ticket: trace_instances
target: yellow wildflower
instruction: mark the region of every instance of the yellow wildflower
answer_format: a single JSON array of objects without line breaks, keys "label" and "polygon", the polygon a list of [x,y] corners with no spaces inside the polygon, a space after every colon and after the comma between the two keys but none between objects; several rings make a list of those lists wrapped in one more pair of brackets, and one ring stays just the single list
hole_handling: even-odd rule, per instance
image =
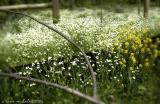
[{"label": "yellow wildflower", "polygon": [[156,48],[154,51],[154,54],[153,55],[155,59],[157,57],[159,52],[158,51]]},{"label": "yellow wildflower", "polygon": [[124,53],[127,54],[128,54],[128,50],[125,50]]},{"label": "yellow wildflower", "polygon": [[158,38],[156,38],[157,43],[159,44],[160,43],[160,39]]},{"label": "yellow wildflower", "polygon": [[145,62],[148,62],[150,60],[147,58],[146,57]]},{"label": "yellow wildflower", "polygon": [[143,67],[142,64],[139,64],[139,67],[142,68]]},{"label": "yellow wildflower", "polygon": [[114,50],[114,48],[111,48],[112,53]]},{"label": "yellow wildflower", "polygon": [[126,60],[124,59],[121,60],[123,61],[121,62],[126,63]]},{"label": "yellow wildflower", "polygon": [[123,62],[121,61],[118,63],[121,65],[123,65]]},{"label": "yellow wildflower", "polygon": [[120,51],[123,53],[124,51],[121,47]]},{"label": "yellow wildflower", "polygon": [[133,44],[131,47],[134,52],[136,49],[136,48]]},{"label": "yellow wildflower", "polygon": [[149,66],[149,62],[145,62],[144,66],[145,64],[145,67],[147,67]]},{"label": "yellow wildflower", "polygon": [[136,63],[136,59],[133,52],[132,54],[131,52],[130,59],[134,65]]},{"label": "yellow wildflower", "polygon": [[141,52],[144,53],[145,52],[145,48],[141,48]]},{"label": "yellow wildflower", "polygon": [[143,44],[141,44],[140,43],[139,48],[142,48],[143,46]]},{"label": "yellow wildflower", "polygon": [[133,67],[129,67],[129,71],[130,69],[131,71],[135,69]]},{"label": "yellow wildflower", "polygon": [[134,53],[131,53],[130,56],[134,56]]},{"label": "yellow wildflower", "polygon": [[125,42],[125,46],[129,46],[129,43],[127,42]]},{"label": "yellow wildflower", "polygon": [[149,52],[151,51],[150,48],[145,49]]}]

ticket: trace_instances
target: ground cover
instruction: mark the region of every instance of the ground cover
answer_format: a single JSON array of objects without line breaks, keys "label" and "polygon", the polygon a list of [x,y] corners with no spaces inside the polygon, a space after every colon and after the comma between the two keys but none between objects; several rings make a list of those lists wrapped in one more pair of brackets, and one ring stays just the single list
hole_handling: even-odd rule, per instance
[{"label": "ground cover", "polygon": [[[107,10],[103,10],[103,23],[100,22],[100,16],[101,10],[80,8],[72,11],[64,10],[61,11],[61,19],[59,23],[55,25],[52,24],[51,15],[51,11],[47,10],[36,12],[28,12],[29,14],[46,23],[60,30],[73,39],[87,52],[92,52],[93,56],[89,56],[96,73],[98,82],[98,86],[99,98],[105,102],[132,103],[158,103],[158,84],[159,78],[157,73],[154,73],[159,70],[159,59],[158,61],[160,40],[157,38],[153,41],[151,37],[159,34],[160,22],[159,23],[160,17],[158,8],[152,8],[150,14],[150,18],[146,19],[140,16],[138,16],[135,9],[121,13],[112,12]],[[30,63],[31,65],[19,69],[18,74],[26,76],[30,76],[51,81],[77,89],[85,93],[91,93],[91,88],[92,82],[86,67],[86,65],[82,56],[75,48],[57,34],[54,33],[46,28],[27,18],[23,17],[20,17],[12,22],[8,22],[4,30],[7,31],[5,35],[1,36],[1,50],[0,54],[4,56],[9,65],[13,67]],[[34,83],[28,84],[25,81],[20,83],[11,81],[10,86],[6,87],[1,86],[1,93],[3,94],[3,98],[12,99],[23,99],[24,97],[30,99],[36,99],[38,97],[45,102],[66,103],[84,102],[83,100],[69,96],[65,93],[58,90],[47,88]],[[59,99],[63,97],[63,102]],[[7,83],[7,79],[3,82]],[[22,89],[22,93],[18,92]],[[11,86],[14,90],[10,89]]]}]

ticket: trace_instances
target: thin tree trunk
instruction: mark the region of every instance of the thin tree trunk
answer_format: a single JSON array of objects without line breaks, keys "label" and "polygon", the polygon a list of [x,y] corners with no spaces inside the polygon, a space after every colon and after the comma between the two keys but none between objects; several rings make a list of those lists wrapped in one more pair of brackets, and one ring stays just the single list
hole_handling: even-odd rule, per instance
[{"label": "thin tree trunk", "polygon": [[69,2],[69,7],[72,11],[75,7],[75,0],[69,0],[68,4]]},{"label": "thin tree trunk", "polygon": [[101,27],[103,24],[103,0],[101,0],[101,15],[100,19],[101,23]]},{"label": "thin tree trunk", "polygon": [[155,2],[157,6],[160,6],[160,0],[156,0]]},{"label": "thin tree trunk", "polygon": [[149,10],[150,0],[144,0],[144,18],[147,18],[149,15]]},{"label": "thin tree trunk", "polygon": [[59,8],[59,0],[52,0],[52,11],[53,23],[58,23],[60,17]]},{"label": "thin tree trunk", "polygon": [[138,4],[138,15],[140,15],[141,9],[141,0],[137,0]]}]

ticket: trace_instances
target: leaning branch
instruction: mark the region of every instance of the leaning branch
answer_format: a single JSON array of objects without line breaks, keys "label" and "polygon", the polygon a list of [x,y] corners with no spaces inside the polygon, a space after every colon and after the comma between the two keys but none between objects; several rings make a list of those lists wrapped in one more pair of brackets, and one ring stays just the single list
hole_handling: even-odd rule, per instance
[{"label": "leaning branch", "polygon": [[13,78],[17,80],[25,80],[30,82],[39,83],[37,84],[42,84],[56,88],[60,89],[74,95],[86,100],[92,103],[97,104],[105,104],[103,102],[99,101],[98,100],[94,98],[84,94],[76,90],[74,90],[72,89],[58,84],[45,81],[33,78],[20,76],[15,74],[11,74],[0,72],[0,76],[5,77],[9,77]]},{"label": "leaning branch", "polygon": [[33,17],[23,13],[11,11],[5,10],[0,10],[2,12],[6,12],[15,14],[22,15],[28,17],[33,20],[37,22],[51,30],[57,33],[65,39],[72,44],[78,49],[79,49],[79,50],[83,55],[90,71],[92,77],[93,83],[93,97],[96,98],[97,98],[97,88],[96,77],[95,72],[94,72],[92,67],[87,56],[81,47],[77,44],[70,38],[58,30],[40,21]]}]

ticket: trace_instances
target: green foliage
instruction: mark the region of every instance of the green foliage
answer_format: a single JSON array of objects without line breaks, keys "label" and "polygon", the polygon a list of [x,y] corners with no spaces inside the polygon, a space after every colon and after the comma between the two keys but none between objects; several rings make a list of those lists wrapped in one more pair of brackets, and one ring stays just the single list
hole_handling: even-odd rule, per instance
[{"label": "green foliage", "polygon": [[[7,5],[20,4],[27,3],[25,4],[34,3],[40,3],[49,2],[52,0],[13,0],[15,1],[11,0],[1,0],[0,3],[0,5]],[[86,7],[93,5],[100,5],[101,4],[101,0],[80,0],[75,0],[75,4],[79,7],[80,6],[88,6]],[[110,3],[114,3],[112,2],[117,3],[124,3],[133,4],[137,3],[137,0],[102,0],[103,2],[103,3],[107,4]],[[60,0],[61,5],[66,7],[68,3],[67,0]],[[156,3],[159,1],[151,0],[152,2],[156,2]]]},{"label": "green foliage", "polygon": [[[144,20],[140,17],[131,13],[127,14],[111,13],[105,10],[104,20],[103,24],[100,24],[99,17],[100,10],[77,9],[71,12],[66,10],[61,11],[62,17],[60,22],[54,26],[52,23],[51,16],[49,10],[42,11],[31,15],[35,16],[39,19],[44,21],[48,24],[55,27],[69,35],[68,36],[75,40],[86,52],[97,76],[98,88],[98,98],[107,103],[133,104],[154,103],[159,103],[159,89],[158,85],[160,81],[159,74],[159,69],[160,65],[158,57],[160,56],[159,50],[160,42],[159,38],[153,41],[150,37],[152,33],[158,33],[159,23],[154,21],[159,21],[159,16],[152,17],[148,20]],[[31,77],[53,82],[73,88],[89,95],[92,93],[92,80],[81,53],[66,41],[56,34],[36,23],[24,17],[11,22],[7,23],[7,30],[12,29],[8,31],[5,37],[1,38],[0,51],[0,56],[6,55],[5,59],[12,66],[16,66],[23,65],[20,67],[16,67],[16,71],[18,75]],[[20,80],[13,80],[9,78],[4,79],[0,76],[0,101],[5,103],[8,101],[29,101],[33,102],[36,101],[42,103],[69,104],[80,103],[88,104],[88,102],[59,90],[45,86]],[[0,66],[10,66],[1,61]],[[153,30],[156,24],[157,30]],[[24,65],[24,64],[32,63],[28,65]]]}]

